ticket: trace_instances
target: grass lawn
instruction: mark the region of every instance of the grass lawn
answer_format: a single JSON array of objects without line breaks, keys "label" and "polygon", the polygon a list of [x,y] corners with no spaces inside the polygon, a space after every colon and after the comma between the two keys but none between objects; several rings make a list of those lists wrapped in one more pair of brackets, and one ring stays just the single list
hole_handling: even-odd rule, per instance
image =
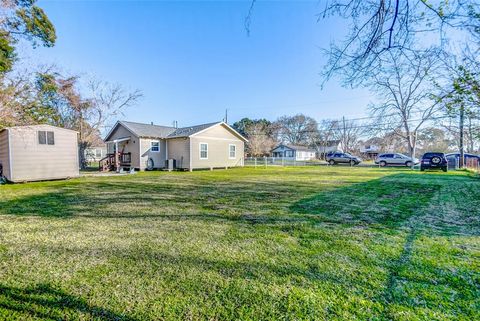
[{"label": "grass lawn", "polygon": [[200,172],[153,172],[113,177],[86,177],[75,180],[0,186],[0,319],[19,320],[37,319],[128,320],[480,320],[480,180],[465,172],[413,172],[404,168],[390,169],[317,166],[311,167],[254,169],[250,168]]}]

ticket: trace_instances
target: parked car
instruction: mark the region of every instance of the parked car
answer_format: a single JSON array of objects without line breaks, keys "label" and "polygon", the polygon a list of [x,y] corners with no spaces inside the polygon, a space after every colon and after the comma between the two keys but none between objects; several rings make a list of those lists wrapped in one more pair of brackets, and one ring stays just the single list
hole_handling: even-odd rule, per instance
[{"label": "parked car", "polygon": [[378,164],[383,167],[389,165],[400,165],[410,167],[419,163],[419,160],[416,158],[412,158],[408,156],[398,153],[384,153],[386,154],[381,154],[375,159],[375,163]]},{"label": "parked car", "polygon": [[337,152],[330,155],[327,154],[326,161],[331,165],[333,165],[341,163],[347,163],[353,166],[353,165],[357,165],[363,161],[359,158],[348,153],[338,152]]},{"label": "parked car", "polygon": [[446,158],[444,153],[430,152],[423,154],[420,165],[420,170],[423,171],[426,169],[441,169],[445,172],[447,172],[448,168],[448,162]]}]

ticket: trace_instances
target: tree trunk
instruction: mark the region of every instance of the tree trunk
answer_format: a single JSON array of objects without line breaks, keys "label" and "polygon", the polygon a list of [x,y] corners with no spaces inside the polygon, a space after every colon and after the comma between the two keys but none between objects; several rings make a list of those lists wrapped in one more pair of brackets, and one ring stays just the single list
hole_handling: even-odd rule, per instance
[{"label": "tree trunk", "polygon": [[465,165],[464,162],[464,117],[465,111],[463,103],[462,103],[460,107],[459,127],[459,149],[460,155],[459,164],[459,168],[464,168]]},{"label": "tree trunk", "polygon": [[85,156],[85,151],[87,147],[87,144],[84,142],[79,142],[79,161],[80,169],[86,169],[88,164]]}]

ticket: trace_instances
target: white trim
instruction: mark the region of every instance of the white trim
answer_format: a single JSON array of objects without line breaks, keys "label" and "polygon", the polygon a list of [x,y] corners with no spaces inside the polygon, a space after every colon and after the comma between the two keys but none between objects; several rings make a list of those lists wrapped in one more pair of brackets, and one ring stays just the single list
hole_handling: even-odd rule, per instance
[{"label": "white trim", "polygon": [[[192,163],[193,165],[192,157],[193,159],[192,150],[192,139],[188,137],[187,139],[189,140],[189,170],[192,170]],[[183,167],[183,163],[182,161],[182,165]]]},{"label": "white trim", "polygon": [[[229,144],[228,147],[229,145],[228,150],[228,158],[231,159],[236,159],[237,151],[236,144]],[[230,153],[231,153],[231,149],[230,151],[231,146],[232,146],[236,147],[234,149],[234,154],[235,154],[233,158]]]},{"label": "white trim", "polygon": [[5,129],[7,130],[8,146],[9,162],[9,169],[10,181],[14,182],[14,179],[12,167],[12,162],[13,164],[12,157],[11,139],[11,132],[9,129]]},{"label": "white trim", "polygon": [[[208,160],[208,152],[209,154],[208,147],[208,143],[203,142],[199,142],[199,159],[202,160]],[[201,147],[202,145],[206,145],[207,147],[206,153],[207,151],[207,157],[203,158],[201,154],[202,154],[202,150]]]},{"label": "white trim", "polygon": [[[161,148],[160,147],[160,141],[156,140],[151,140],[150,143],[150,152],[155,153],[160,153]],[[158,143],[158,150],[156,151],[152,150],[152,146],[153,148],[152,144],[154,143]]]},{"label": "white trim", "polygon": [[119,125],[121,125],[129,132],[135,137],[138,137],[134,132],[120,121],[117,121],[116,123],[110,130],[103,140],[106,142],[107,140],[113,132],[117,127]]},{"label": "white trim", "polygon": [[115,143],[127,141],[132,139],[131,138],[130,136],[128,137],[124,137],[112,140],[113,141],[105,141],[105,143]]}]

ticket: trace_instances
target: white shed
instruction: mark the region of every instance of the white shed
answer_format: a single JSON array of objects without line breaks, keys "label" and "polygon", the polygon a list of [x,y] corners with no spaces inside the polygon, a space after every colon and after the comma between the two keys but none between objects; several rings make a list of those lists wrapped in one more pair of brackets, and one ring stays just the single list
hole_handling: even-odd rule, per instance
[{"label": "white shed", "polygon": [[9,181],[14,182],[19,182],[49,180],[70,178],[79,176],[78,144],[77,135],[75,131],[48,125],[34,125],[30,126],[11,127],[0,130],[0,166],[2,171],[2,175]]}]

